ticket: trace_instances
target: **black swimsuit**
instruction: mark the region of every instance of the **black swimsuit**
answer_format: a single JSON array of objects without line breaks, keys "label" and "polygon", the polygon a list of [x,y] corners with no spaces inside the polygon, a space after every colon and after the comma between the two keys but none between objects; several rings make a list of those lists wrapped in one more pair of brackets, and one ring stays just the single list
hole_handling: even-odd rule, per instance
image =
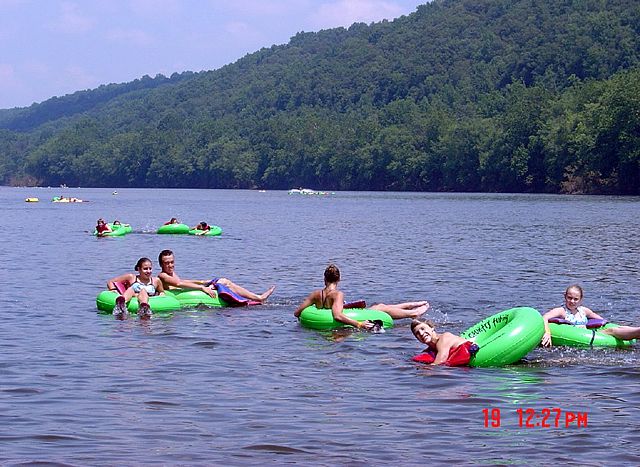
[{"label": "black swimsuit", "polygon": [[322,289],[321,292],[321,304],[320,308],[323,309],[325,309],[326,308],[325,303],[324,289]]}]

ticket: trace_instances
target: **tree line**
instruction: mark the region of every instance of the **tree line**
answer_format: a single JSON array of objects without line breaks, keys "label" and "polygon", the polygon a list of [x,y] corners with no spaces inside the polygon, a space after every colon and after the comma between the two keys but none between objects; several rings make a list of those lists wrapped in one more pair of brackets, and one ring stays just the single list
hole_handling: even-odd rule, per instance
[{"label": "tree line", "polygon": [[288,44],[262,49],[216,71],[158,76],[56,98],[22,109],[0,110],[0,183],[9,184],[71,185],[120,187],[283,188],[306,186],[320,189],[588,193],[640,194],[640,3],[621,1],[436,0],[397,20],[295,35]]}]

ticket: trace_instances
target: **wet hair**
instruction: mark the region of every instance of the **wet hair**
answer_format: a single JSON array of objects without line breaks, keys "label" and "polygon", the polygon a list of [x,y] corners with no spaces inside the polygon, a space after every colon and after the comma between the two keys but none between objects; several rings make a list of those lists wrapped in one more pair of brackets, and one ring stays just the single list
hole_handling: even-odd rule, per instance
[{"label": "wet hair", "polygon": [[335,283],[340,281],[340,271],[336,265],[335,264],[331,264],[325,269],[324,274],[324,279],[325,283]]},{"label": "wet hair", "polygon": [[174,217],[172,217],[169,222],[172,224],[174,223],[178,223],[178,219]]},{"label": "wet hair", "polygon": [[162,261],[164,257],[170,256],[174,254],[172,251],[173,250],[166,249],[164,250],[163,250],[159,253],[158,260],[159,265],[162,267],[163,261]]},{"label": "wet hair", "polygon": [[415,333],[415,329],[418,325],[423,324],[425,324],[429,326],[435,330],[435,323],[431,320],[426,320],[424,321],[416,319],[413,319],[411,323],[411,330],[414,334]]},{"label": "wet hair", "polygon": [[575,289],[579,292],[580,296],[580,299],[582,299],[584,295],[583,288],[578,284],[573,284],[569,286],[568,286],[565,291],[565,298],[570,289]]},{"label": "wet hair", "polygon": [[137,262],[134,269],[137,271],[139,271],[143,263],[148,262],[152,263],[151,262],[151,260],[149,258],[145,257],[141,257]]},{"label": "wet hair", "polygon": [[100,218],[97,220],[97,223],[105,223],[104,219]]}]

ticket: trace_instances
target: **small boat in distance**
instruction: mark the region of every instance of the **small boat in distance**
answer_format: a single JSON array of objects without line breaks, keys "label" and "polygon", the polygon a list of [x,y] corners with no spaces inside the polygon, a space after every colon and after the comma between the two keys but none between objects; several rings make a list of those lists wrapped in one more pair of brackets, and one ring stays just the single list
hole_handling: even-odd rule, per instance
[{"label": "small boat in distance", "polygon": [[306,188],[299,188],[297,189],[293,188],[295,189],[291,189],[287,192],[291,195],[292,194],[313,195],[327,195],[334,194],[336,193],[323,191],[318,191]]},{"label": "small boat in distance", "polygon": [[39,202],[39,198],[35,197],[30,197],[25,199],[25,202]]},{"label": "small boat in distance", "polygon": [[74,197],[73,197],[56,196],[52,198],[52,202],[57,203],[80,203],[85,202],[87,201]]}]

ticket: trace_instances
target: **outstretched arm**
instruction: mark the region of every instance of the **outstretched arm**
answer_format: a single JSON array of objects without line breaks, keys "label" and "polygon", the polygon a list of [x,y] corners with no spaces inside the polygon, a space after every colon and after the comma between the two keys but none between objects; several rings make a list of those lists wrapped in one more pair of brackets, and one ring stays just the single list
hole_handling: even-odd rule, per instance
[{"label": "outstretched arm", "polygon": [[162,272],[158,275],[163,284],[167,284],[172,287],[188,289],[198,290],[202,291],[210,296],[210,297],[215,298],[217,294],[216,295],[216,291],[211,288],[204,285],[203,284],[204,281],[184,280],[178,277],[172,276],[166,273]]}]

